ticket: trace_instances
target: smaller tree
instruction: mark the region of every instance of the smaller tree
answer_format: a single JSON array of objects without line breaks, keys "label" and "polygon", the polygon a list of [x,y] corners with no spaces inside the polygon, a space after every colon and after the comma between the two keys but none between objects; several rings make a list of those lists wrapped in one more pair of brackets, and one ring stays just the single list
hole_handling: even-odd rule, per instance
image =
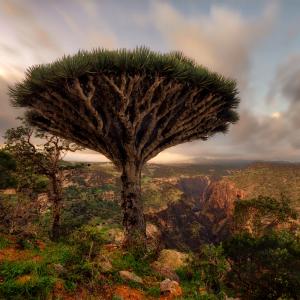
[{"label": "smaller tree", "polygon": [[291,206],[291,200],[287,197],[282,194],[280,198],[276,198],[264,196],[260,196],[256,198],[236,202],[234,212],[233,221],[233,231],[236,233],[247,232],[254,236],[260,236],[269,232],[278,227],[283,227],[292,224],[293,221],[297,219],[297,211]]},{"label": "smaller tree", "polygon": [[[16,161],[16,172],[18,175],[18,189],[21,190],[25,188],[31,189],[36,179],[35,175],[43,175],[47,177],[50,183],[49,192],[49,198],[52,204],[52,224],[51,235],[53,239],[58,239],[60,231],[60,218],[62,206],[62,201],[63,197],[62,192],[62,188],[64,177],[63,167],[61,164],[62,159],[63,159],[68,151],[74,152],[83,148],[73,143],[53,135],[46,133],[42,131],[36,130],[25,123],[24,122],[21,126],[7,130],[5,137],[6,150],[8,150],[13,156]],[[40,141],[40,142],[37,146],[33,140]]]},{"label": "smaller tree", "polygon": [[255,237],[246,233],[234,236],[232,239],[224,243],[225,254],[231,267],[226,280],[230,286],[240,295],[242,299],[299,299],[300,291],[300,239],[287,232],[274,232],[270,234],[260,237]]}]

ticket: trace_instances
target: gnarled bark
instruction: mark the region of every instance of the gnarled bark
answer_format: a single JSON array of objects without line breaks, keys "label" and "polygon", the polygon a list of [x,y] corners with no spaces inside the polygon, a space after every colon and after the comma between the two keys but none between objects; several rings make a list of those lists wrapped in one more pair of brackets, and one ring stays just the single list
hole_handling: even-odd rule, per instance
[{"label": "gnarled bark", "polygon": [[51,238],[54,240],[58,240],[60,236],[60,221],[62,205],[62,185],[59,178],[58,178],[56,174],[54,174],[51,178],[51,186],[50,199],[52,203],[52,219]]},{"label": "gnarled bark", "polygon": [[123,220],[123,225],[125,229],[126,235],[126,239],[125,243],[128,248],[140,248],[142,251],[145,247],[146,243],[146,228],[145,219],[143,211],[143,204],[141,198],[141,169],[140,165],[135,162],[130,161],[125,164],[123,168],[121,177],[122,183],[122,198]]}]

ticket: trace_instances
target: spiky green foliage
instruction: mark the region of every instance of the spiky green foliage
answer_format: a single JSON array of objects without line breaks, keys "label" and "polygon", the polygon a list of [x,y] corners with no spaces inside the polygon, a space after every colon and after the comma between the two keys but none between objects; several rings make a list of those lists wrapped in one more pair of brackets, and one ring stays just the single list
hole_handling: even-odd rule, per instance
[{"label": "spiky green foliage", "polygon": [[13,104],[17,106],[27,106],[29,100],[28,97],[34,92],[40,90],[44,90],[45,86],[59,87],[60,80],[70,79],[81,76],[87,73],[93,74],[98,72],[119,74],[121,70],[130,74],[145,73],[149,76],[159,75],[190,84],[192,86],[196,85],[215,92],[226,95],[231,100],[235,108],[238,103],[236,85],[235,81],[227,79],[216,73],[210,72],[207,68],[198,65],[191,59],[185,56],[180,52],[172,52],[164,54],[151,51],[145,47],[139,47],[133,50],[120,49],[112,51],[105,49],[96,49],[91,52],[87,51],[79,51],[78,54],[65,56],[53,63],[33,66],[27,70],[25,80],[9,90],[13,100]]}]

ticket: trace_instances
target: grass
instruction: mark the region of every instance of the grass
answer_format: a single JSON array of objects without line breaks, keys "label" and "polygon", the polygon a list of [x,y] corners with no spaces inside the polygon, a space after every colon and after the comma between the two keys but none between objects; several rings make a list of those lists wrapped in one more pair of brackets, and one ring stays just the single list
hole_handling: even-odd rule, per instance
[{"label": "grass", "polygon": [[[31,249],[32,256],[21,260],[9,261],[5,260],[0,263],[0,277],[3,281],[0,285],[0,299],[46,299],[47,294],[52,290],[56,281],[60,279],[61,275],[60,273],[55,271],[54,264],[59,264],[64,268],[68,268],[68,265],[78,263],[78,259],[74,248],[68,245],[60,243],[51,243],[47,245],[46,249],[42,251],[35,249]],[[69,287],[74,286],[74,282],[66,279],[66,282]]]},{"label": "grass", "polygon": [[4,237],[2,236],[0,236],[0,250],[6,248],[10,243],[10,241]]},{"label": "grass", "polygon": [[4,299],[43,299],[49,292],[52,289],[56,279],[53,275],[49,274],[47,266],[43,261],[40,262],[29,260],[25,261],[5,261],[1,263],[0,268],[0,275],[4,280],[2,284],[0,284],[0,296],[4,297]]},{"label": "grass", "polygon": [[51,243],[41,254],[43,258],[43,260],[46,264],[53,263],[66,264],[76,260],[76,253],[75,248],[69,245],[68,245],[61,242],[59,243]]},{"label": "grass", "polygon": [[133,254],[129,253],[128,253],[124,255],[122,253],[118,253],[112,263],[115,270],[119,271],[124,270],[130,270],[137,274],[139,276],[146,276],[153,275],[153,272],[150,266],[148,261],[141,259],[139,259],[135,258]]},{"label": "grass", "polygon": [[158,287],[151,287],[147,289],[146,294],[151,297],[155,297],[159,298],[160,294],[160,288]]},{"label": "grass", "polygon": [[[180,279],[181,286],[185,295],[188,295],[193,297],[200,296],[199,292],[199,288],[204,286],[204,284],[201,280],[201,275],[199,271],[193,271],[186,267],[184,267],[177,270],[176,271],[176,272]],[[190,298],[193,299],[198,299],[196,298]]]}]

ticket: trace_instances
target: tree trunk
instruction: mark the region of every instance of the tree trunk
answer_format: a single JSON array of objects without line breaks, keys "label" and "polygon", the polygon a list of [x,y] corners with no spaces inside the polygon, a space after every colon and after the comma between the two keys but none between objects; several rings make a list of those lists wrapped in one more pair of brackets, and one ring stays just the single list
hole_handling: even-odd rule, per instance
[{"label": "tree trunk", "polygon": [[125,229],[125,244],[126,248],[131,249],[137,250],[143,252],[146,250],[146,228],[145,219],[143,211],[143,205],[141,197],[141,167],[133,162],[129,162],[124,165],[121,178],[122,182],[122,198],[123,220],[123,225]]},{"label": "tree trunk", "polygon": [[51,194],[52,206],[52,223],[51,236],[53,240],[58,240],[60,236],[60,217],[61,213],[62,197],[62,191],[60,179],[55,175],[51,177],[52,192]]}]

